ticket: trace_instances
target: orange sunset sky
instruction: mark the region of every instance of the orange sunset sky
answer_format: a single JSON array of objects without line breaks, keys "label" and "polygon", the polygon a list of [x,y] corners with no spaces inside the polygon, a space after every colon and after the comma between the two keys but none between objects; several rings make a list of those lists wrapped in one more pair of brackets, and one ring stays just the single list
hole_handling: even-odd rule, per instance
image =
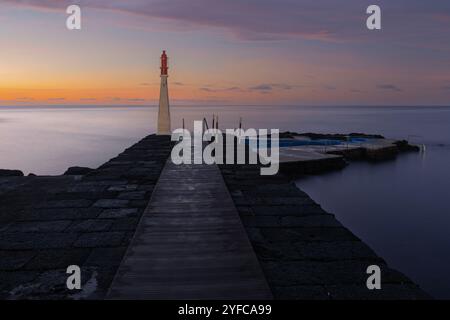
[{"label": "orange sunset sky", "polygon": [[159,95],[159,56],[164,48],[169,56],[169,82],[171,99],[173,104],[249,104],[320,105],[448,105],[450,101],[450,6],[447,2],[428,4],[418,0],[404,1],[378,1],[383,11],[383,30],[370,32],[365,26],[367,1],[349,0],[337,7],[336,1],[284,0],[237,1],[230,0],[110,1],[86,0],[77,2],[82,7],[82,31],[68,31],[65,26],[65,9],[72,1],[7,1],[0,2],[0,105],[147,105],[157,103]]}]

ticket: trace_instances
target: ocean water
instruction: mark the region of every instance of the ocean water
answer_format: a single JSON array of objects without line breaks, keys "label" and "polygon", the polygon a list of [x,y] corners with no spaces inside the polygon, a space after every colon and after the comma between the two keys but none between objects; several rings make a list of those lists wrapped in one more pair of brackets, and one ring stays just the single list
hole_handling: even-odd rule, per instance
[{"label": "ocean water", "polygon": [[[374,164],[354,162],[344,170],[300,179],[297,184],[328,211],[335,214],[342,223],[367,243],[393,267],[398,269],[410,277],[434,297],[450,299],[450,108],[442,107],[324,107],[236,106],[176,106],[171,109],[173,127],[181,127],[183,117],[187,128],[191,128],[193,120],[201,120],[204,116],[210,123],[213,114],[218,115],[220,128],[236,128],[241,116],[245,127],[287,130],[301,132],[340,133],[358,132],[380,134],[390,138],[403,138],[426,146],[426,152],[402,155],[395,160]],[[146,135],[155,132],[157,111],[154,107],[0,107],[0,168],[19,169],[25,172],[46,175],[60,174],[73,165],[97,167]]]}]

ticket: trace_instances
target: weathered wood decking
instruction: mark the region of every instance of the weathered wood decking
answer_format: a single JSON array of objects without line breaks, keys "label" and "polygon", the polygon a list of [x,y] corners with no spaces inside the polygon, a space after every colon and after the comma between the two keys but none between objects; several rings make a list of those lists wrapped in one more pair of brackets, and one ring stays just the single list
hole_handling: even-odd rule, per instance
[{"label": "weathered wood decking", "polygon": [[151,199],[137,228],[136,233],[119,268],[108,295],[109,299],[270,299],[272,296],[255,254],[248,239],[240,218],[223,180],[221,173],[216,165],[174,165],[169,158],[164,168]]}]

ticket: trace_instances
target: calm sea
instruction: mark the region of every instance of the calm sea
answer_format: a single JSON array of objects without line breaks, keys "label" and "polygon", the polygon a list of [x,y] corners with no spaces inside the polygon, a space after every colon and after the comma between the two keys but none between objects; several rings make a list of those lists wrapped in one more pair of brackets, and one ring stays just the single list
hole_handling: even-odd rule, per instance
[{"label": "calm sea", "polygon": [[[341,222],[366,242],[393,267],[401,270],[437,298],[450,298],[450,108],[440,107],[275,107],[236,106],[204,107],[179,106],[172,108],[172,122],[174,127],[181,127],[183,117],[187,127],[204,116],[210,121],[213,113],[219,115],[219,127],[224,128],[236,128],[242,116],[244,127],[273,128],[302,132],[342,133],[357,132],[382,134],[390,138],[405,138],[415,143],[427,145],[425,154],[414,154],[402,155],[396,160],[378,164],[354,163],[342,171],[301,179],[296,183],[328,211],[334,213]],[[36,108],[0,107],[0,168],[19,169],[27,173],[51,175],[62,174],[70,165],[97,167],[155,129],[157,110],[153,107],[59,107]]]}]

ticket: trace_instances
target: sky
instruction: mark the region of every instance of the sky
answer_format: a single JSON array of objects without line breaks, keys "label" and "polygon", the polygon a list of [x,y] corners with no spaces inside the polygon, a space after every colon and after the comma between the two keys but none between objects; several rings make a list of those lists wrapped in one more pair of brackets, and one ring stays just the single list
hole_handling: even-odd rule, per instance
[{"label": "sky", "polygon": [[[159,58],[163,49],[169,55],[169,89],[172,104],[265,105],[450,105],[450,1],[446,0],[229,0],[134,0],[122,1],[78,0],[0,0],[0,105],[156,105],[159,97]],[[382,30],[371,31],[366,28],[366,8],[372,4],[380,5],[382,12]],[[69,31],[66,27],[66,8],[72,4],[80,5],[82,12],[82,29]]]}]

